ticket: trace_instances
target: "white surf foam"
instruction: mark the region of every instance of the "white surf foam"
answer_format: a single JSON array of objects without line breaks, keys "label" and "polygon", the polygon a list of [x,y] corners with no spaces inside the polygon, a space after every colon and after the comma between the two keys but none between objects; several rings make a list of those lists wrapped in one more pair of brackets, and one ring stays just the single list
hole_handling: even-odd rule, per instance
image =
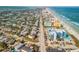
[{"label": "white surf foam", "polygon": [[78,26],[79,26],[79,23],[72,21],[72,23]]}]

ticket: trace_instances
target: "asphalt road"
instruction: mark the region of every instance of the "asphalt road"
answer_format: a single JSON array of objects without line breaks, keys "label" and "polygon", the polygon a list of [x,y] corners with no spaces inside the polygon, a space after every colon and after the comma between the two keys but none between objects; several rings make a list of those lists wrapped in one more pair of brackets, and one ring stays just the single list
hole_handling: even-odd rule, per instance
[{"label": "asphalt road", "polygon": [[45,43],[44,33],[43,22],[42,16],[40,16],[40,31],[39,40],[40,48],[40,52],[46,52]]}]

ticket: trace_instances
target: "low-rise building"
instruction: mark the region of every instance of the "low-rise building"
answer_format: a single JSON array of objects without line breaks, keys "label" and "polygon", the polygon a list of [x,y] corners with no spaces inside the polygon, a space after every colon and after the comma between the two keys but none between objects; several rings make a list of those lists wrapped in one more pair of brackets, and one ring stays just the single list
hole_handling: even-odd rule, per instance
[{"label": "low-rise building", "polygon": [[52,22],[52,26],[56,28],[60,28],[61,27],[61,23],[57,20],[55,20]]},{"label": "low-rise building", "polygon": [[45,27],[49,27],[52,26],[51,20],[47,19],[44,20],[44,25]]}]

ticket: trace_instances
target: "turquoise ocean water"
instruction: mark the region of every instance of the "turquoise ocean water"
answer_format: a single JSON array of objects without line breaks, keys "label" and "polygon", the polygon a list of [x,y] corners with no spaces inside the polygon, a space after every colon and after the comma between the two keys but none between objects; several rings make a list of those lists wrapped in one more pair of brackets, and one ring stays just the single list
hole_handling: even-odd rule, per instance
[{"label": "turquoise ocean water", "polygon": [[[79,7],[75,7],[71,6],[73,7],[50,7],[50,9],[54,10],[54,11],[60,15],[61,15],[67,18],[67,20],[70,20],[74,25],[79,26]],[[66,20],[66,19],[65,18],[65,20]]]},{"label": "turquoise ocean water", "polygon": [[[62,15],[68,18],[67,20],[68,20],[72,21],[72,23],[78,26],[79,26],[79,7],[47,7],[53,10],[59,14],[60,15]],[[3,11],[14,11],[18,10],[31,9],[36,8],[34,7],[19,6],[0,6],[0,12]]]}]

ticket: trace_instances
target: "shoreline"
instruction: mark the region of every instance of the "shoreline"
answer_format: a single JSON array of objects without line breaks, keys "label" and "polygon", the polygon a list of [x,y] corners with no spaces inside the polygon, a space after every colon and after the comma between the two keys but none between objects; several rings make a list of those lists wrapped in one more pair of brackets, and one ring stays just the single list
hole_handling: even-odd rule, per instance
[{"label": "shoreline", "polygon": [[[68,27],[72,29],[73,32],[74,30],[77,34],[78,36],[79,34],[78,33],[79,31],[76,32],[77,29],[74,29],[75,25],[73,24],[69,21],[69,22],[65,20],[66,21],[60,20],[62,18],[58,18],[61,16],[57,16],[55,15],[56,13],[52,10],[47,9],[52,13],[53,12],[55,16],[63,25],[63,26],[66,25],[66,29]],[[67,25],[68,25],[68,26],[67,27]],[[72,27],[72,25],[73,25],[73,26]],[[68,31],[69,31],[69,30],[68,29]],[[79,39],[79,38],[78,37],[78,39]]]},{"label": "shoreline", "polygon": [[[58,19],[59,18],[63,20],[59,20],[65,22],[67,24],[69,24],[70,28],[71,26],[73,30],[79,33],[79,27],[78,29],[79,26],[73,23],[72,22],[74,21],[66,20],[64,19],[62,14],[62,16],[57,15]],[[67,19],[69,19],[68,17]],[[77,26],[78,26],[78,27],[77,28]]]},{"label": "shoreline", "polygon": [[[78,29],[75,28],[75,25],[70,22],[69,22],[65,20],[65,21],[61,20],[63,18],[58,15],[56,15],[56,12],[53,11],[54,11],[48,8],[49,11],[56,19],[60,21],[64,28],[69,34],[72,37],[72,39],[75,43],[76,46],[79,48],[79,46],[76,45],[79,43],[77,41],[79,41],[79,38],[78,37],[79,37],[78,31],[79,32]],[[73,37],[75,37],[73,38]],[[74,25],[74,26],[73,25]],[[76,31],[77,30],[77,31]],[[75,39],[74,38],[75,38]]]}]

